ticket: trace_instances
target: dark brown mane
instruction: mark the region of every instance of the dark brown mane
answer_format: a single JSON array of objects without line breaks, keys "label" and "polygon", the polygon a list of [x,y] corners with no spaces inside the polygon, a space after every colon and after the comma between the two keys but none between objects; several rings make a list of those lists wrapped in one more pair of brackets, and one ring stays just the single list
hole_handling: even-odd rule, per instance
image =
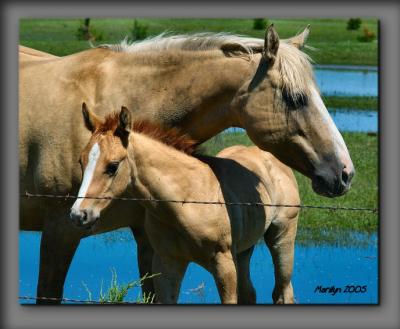
[{"label": "dark brown mane", "polygon": [[[132,125],[132,130],[135,132],[140,133],[159,141],[189,155],[196,155],[198,148],[198,141],[193,140],[176,128],[165,128],[160,125],[144,120],[134,121]],[[103,122],[96,128],[95,134],[101,134],[110,131],[114,133],[117,129],[119,120],[119,112],[114,112],[114,113],[107,115]]]}]

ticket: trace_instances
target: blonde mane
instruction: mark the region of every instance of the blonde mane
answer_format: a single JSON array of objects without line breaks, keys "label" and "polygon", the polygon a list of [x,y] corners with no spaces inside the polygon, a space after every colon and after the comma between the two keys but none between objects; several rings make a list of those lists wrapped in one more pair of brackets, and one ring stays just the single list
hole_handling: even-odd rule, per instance
[{"label": "blonde mane", "polygon": [[176,35],[170,35],[166,33],[140,41],[129,43],[127,38],[118,44],[105,44],[97,46],[100,48],[106,48],[118,52],[126,52],[133,53],[153,51],[174,50],[200,51],[213,50],[220,50],[228,52],[239,52],[250,55],[262,51],[264,44],[264,40],[262,39],[248,37],[226,33],[210,33],[205,33],[186,34]]},{"label": "blonde mane", "polygon": [[300,101],[298,99],[305,96],[310,97],[311,88],[309,88],[311,85],[316,88],[312,65],[312,60],[308,55],[289,43],[284,42],[280,42],[277,57],[277,68],[280,76],[281,86],[281,90],[284,90],[288,96],[292,98],[294,102]]},{"label": "blonde mane", "polygon": [[[265,39],[247,37],[228,33],[199,33],[191,34],[171,35],[164,33],[157,36],[140,41],[129,43],[127,38],[118,44],[107,44],[99,45],[98,48],[104,48],[109,49],[115,52],[138,53],[147,52],[157,52],[167,50],[202,51],[213,50],[220,50],[227,56],[248,56],[251,58],[253,54],[263,52]],[[277,68],[280,76],[281,90],[296,103],[301,97],[310,97],[310,84],[316,87],[310,57],[286,40],[281,39],[277,56],[276,61]]]}]

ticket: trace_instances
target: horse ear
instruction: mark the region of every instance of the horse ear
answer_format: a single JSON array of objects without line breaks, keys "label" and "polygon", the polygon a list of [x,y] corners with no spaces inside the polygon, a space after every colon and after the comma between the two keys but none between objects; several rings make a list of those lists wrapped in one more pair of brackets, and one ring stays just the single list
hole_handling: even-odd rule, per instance
[{"label": "horse ear", "polygon": [[302,49],[308,37],[310,30],[310,24],[308,24],[306,28],[305,28],[303,32],[293,37],[286,40],[287,43],[291,44],[299,49]]},{"label": "horse ear", "polygon": [[82,104],[82,112],[84,120],[85,125],[87,129],[91,131],[93,133],[96,129],[96,128],[99,124],[100,121],[92,111],[91,112],[84,101]]},{"label": "horse ear", "polygon": [[273,24],[270,24],[266,31],[265,38],[263,54],[264,57],[269,63],[271,65],[274,63],[279,46],[279,37],[275,29]]}]

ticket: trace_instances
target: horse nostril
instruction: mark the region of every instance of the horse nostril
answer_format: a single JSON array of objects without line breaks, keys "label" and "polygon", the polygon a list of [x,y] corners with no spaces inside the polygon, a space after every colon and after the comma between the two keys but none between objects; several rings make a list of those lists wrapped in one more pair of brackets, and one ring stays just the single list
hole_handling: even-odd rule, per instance
[{"label": "horse nostril", "polygon": [[88,216],[88,214],[87,210],[82,210],[82,214],[81,218],[83,222],[87,220]]},{"label": "horse nostril", "polygon": [[351,181],[353,176],[354,176],[354,171],[352,170],[348,170],[346,166],[345,166],[342,171],[342,183],[347,186],[349,185]]},{"label": "horse nostril", "polygon": [[343,169],[342,174],[342,182],[346,185],[348,184],[349,176],[349,174],[345,171]]}]

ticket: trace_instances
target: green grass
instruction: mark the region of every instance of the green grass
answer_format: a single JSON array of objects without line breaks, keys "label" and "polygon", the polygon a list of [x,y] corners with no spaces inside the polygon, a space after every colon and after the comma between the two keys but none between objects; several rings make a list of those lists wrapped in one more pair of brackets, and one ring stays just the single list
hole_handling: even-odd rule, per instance
[{"label": "green grass", "polygon": [[[377,136],[360,133],[342,133],[343,137],[351,155],[356,171],[351,190],[346,195],[333,199],[320,196],[313,192],[310,180],[295,171],[299,187],[302,205],[319,205],[349,207],[357,207],[378,208],[378,141]],[[369,234],[377,232],[378,222],[378,214],[369,212],[349,211],[337,211],[313,209],[302,209],[300,215],[297,240],[298,244],[310,245],[310,240],[314,243],[341,244],[354,243],[354,237],[350,233],[355,232]],[[236,144],[253,145],[245,133],[224,133],[205,143],[205,147],[208,154],[215,155],[220,149]]]},{"label": "green grass", "polygon": [[99,294],[99,299],[93,300],[92,296],[93,296],[86,283],[82,283],[88,295],[88,302],[89,304],[93,302],[104,304],[115,304],[127,302],[141,304],[151,304],[154,302],[155,296],[154,294],[146,295],[140,295],[133,301],[129,301],[125,300],[128,293],[131,289],[141,287],[145,280],[153,278],[159,274],[148,275],[148,274],[137,280],[132,281],[124,284],[120,284],[117,279],[117,274],[115,269],[111,269],[111,273],[112,275],[109,288],[104,294],[103,291],[102,284]]},{"label": "green grass", "polygon": [[323,96],[323,100],[327,108],[344,108],[361,110],[378,111],[378,97],[370,96],[352,96],[348,97],[340,96]]},{"label": "green grass", "polygon": [[[347,19],[276,19],[267,17],[270,23],[274,23],[281,38],[288,38],[301,31],[307,24],[311,24],[311,32],[307,44],[317,50],[306,50],[318,65],[320,64],[377,65],[377,40],[369,43],[357,41],[357,37],[361,35],[364,25],[377,35],[377,19],[363,19],[362,28],[358,31],[350,31],[346,30]],[[66,55],[89,48],[88,42],[77,40],[75,35],[81,23],[81,19],[22,19],[20,26],[20,43],[27,46],[58,55]],[[178,19],[147,19],[138,19],[138,23],[147,27],[148,36],[153,36],[165,31],[169,31],[174,33],[211,32],[228,32],[263,38],[265,31],[253,30],[253,19],[200,19],[196,18]],[[125,36],[130,36],[133,28],[134,16],[130,19],[91,19],[91,27],[102,34],[103,38],[102,43],[115,43],[121,41]]]}]

